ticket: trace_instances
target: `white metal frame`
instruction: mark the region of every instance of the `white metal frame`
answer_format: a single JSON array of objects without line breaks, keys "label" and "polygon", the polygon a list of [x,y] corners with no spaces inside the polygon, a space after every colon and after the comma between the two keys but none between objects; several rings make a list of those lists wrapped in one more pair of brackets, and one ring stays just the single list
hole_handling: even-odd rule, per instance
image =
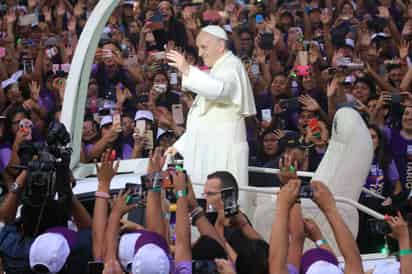
[{"label": "white metal frame", "polygon": [[121,0],[101,0],[93,10],[80,36],[72,61],[71,66],[66,85],[61,117],[61,121],[63,122],[70,133],[72,139],[71,144],[73,151],[70,166],[73,170],[80,162],[80,156],[82,128],[89,80],[95,53],[104,28],[113,11]]}]

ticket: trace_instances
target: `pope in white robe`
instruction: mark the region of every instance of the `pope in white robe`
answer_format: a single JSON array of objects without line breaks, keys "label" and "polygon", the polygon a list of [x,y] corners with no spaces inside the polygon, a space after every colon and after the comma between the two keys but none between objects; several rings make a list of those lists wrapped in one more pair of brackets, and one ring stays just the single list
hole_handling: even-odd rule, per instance
[{"label": "pope in white robe", "polygon": [[239,58],[226,48],[227,40],[226,32],[218,26],[207,26],[201,30],[196,41],[200,56],[210,69],[209,73],[200,70],[196,67],[188,65],[183,55],[173,50],[167,54],[169,65],[177,67],[182,74],[182,88],[198,94],[188,114],[186,131],[167,152],[171,153],[178,152],[184,156],[184,167],[194,182],[205,183],[208,174],[220,170],[225,170],[231,172],[237,180],[240,186],[248,186],[248,146],[246,134],[245,118],[256,113],[254,98],[249,78],[244,66]]}]

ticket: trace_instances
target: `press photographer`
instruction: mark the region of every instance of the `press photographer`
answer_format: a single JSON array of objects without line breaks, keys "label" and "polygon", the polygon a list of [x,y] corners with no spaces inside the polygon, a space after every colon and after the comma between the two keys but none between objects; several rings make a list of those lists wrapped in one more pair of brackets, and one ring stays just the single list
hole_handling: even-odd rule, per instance
[{"label": "press photographer", "polygon": [[[26,140],[21,143],[18,152],[21,164],[15,167],[23,170],[14,183],[10,185],[8,194],[0,208],[0,219],[7,223],[0,233],[0,255],[2,259],[4,269],[9,273],[30,273],[29,254],[30,247],[35,238],[44,233],[58,227],[67,229],[68,223],[72,216],[78,231],[79,244],[91,245],[91,233],[86,229],[91,227],[91,218],[77,199],[73,196],[72,189],[74,181],[69,166],[71,154],[71,149],[67,147],[70,137],[63,124],[53,121],[49,127],[45,145]],[[48,262],[52,261],[53,254],[44,250],[36,259],[51,272]],[[66,270],[70,269],[75,272],[63,272],[67,273],[74,273],[85,270],[85,260],[80,258],[73,264],[77,267],[65,267]],[[45,245],[52,246],[56,242],[46,240]],[[20,215],[16,213],[19,206],[21,206]],[[63,266],[66,262],[67,257],[61,262]],[[72,246],[74,251],[77,246]],[[83,253],[82,257],[88,258]]]}]

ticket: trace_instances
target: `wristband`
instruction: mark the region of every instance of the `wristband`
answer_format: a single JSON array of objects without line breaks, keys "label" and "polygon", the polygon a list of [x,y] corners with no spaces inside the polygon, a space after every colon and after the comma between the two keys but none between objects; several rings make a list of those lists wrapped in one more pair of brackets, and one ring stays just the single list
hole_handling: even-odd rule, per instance
[{"label": "wristband", "polygon": [[403,249],[399,251],[399,256],[401,256],[412,255],[412,250],[410,249]]},{"label": "wristband", "polygon": [[185,189],[183,190],[177,190],[176,193],[176,200],[177,200],[182,197],[186,197],[187,195],[187,190]]},{"label": "wristband", "polygon": [[328,243],[326,240],[322,239],[318,240],[315,242],[315,243],[317,247],[319,247],[323,245],[327,245]]},{"label": "wristband", "polygon": [[95,193],[95,197],[98,198],[106,199],[110,199],[110,195],[108,193],[99,191],[96,191]]}]

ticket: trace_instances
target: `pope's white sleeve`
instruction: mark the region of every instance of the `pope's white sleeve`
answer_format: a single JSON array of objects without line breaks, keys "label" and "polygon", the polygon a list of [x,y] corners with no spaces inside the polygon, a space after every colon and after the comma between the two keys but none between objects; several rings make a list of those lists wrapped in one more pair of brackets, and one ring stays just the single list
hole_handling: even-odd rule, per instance
[{"label": "pope's white sleeve", "polygon": [[230,97],[229,91],[230,89],[226,87],[231,83],[225,83],[224,81],[217,79],[209,74],[202,71],[196,67],[190,66],[188,75],[183,75],[182,80],[182,87],[189,90],[193,91],[195,93],[205,97],[211,100],[215,100],[219,98],[222,99],[226,99]]},{"label": "pope's white sleeve", "polygon": [[183,157],[184,155],[184,145],[186,137],[186,131],[184,134],[180,136],[178,140],[173,144],[173,146]]}]

